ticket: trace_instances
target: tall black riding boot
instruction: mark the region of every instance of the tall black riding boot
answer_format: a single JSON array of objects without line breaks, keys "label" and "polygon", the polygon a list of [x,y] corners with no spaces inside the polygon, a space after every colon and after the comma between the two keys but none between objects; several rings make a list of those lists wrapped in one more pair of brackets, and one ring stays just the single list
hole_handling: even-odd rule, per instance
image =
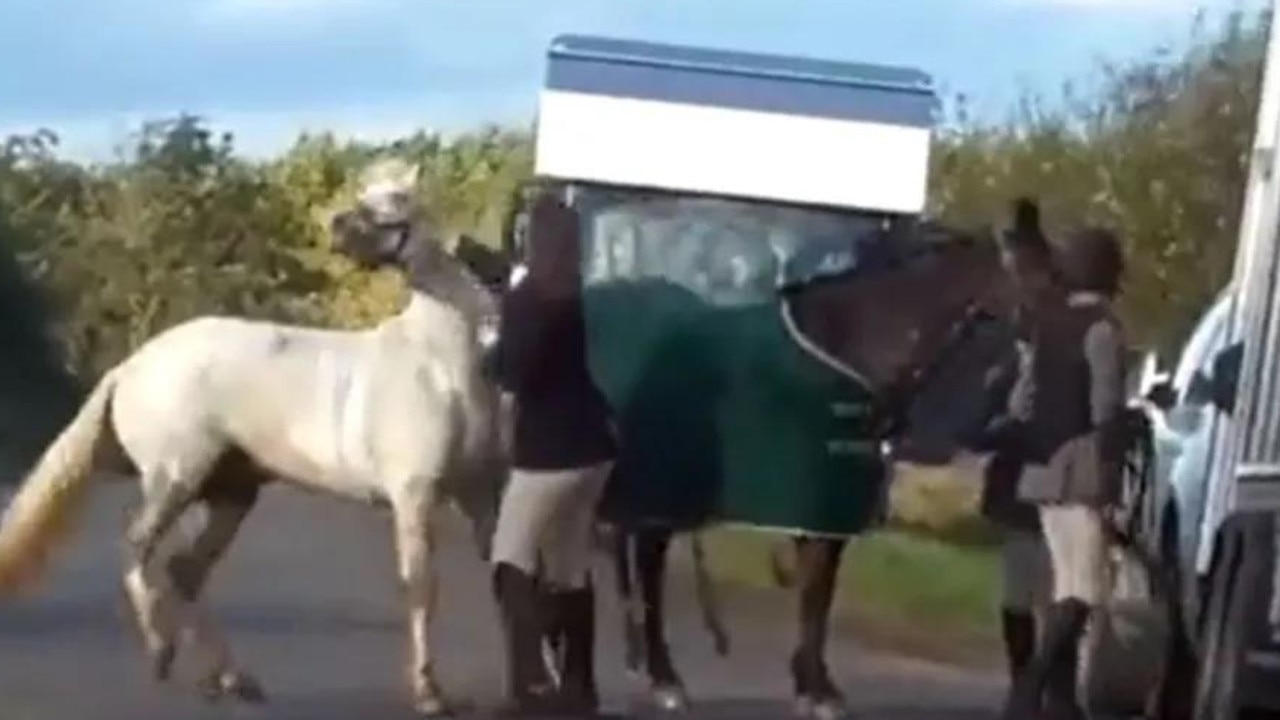
[{"label": "tall black riding boot", "polygon": [[[1038,651],[1016,683],[1002,714],[1002,720],[1036,720],[1040,712],[1042,697],[1055,674],[1062,675],[1062,667],[1073,660],[1073,648],[1077,647],[1088,617],[1088,606],[1076,599],[1069,599],[1054,604],[1047,613],[1045,632]],[[1074,697],[1074,682],[1071,690]]]},{"label": "tall black riding boot", "polygon": [[1045,695],[1044,717],[1048,720],[1084,720],[1086,715],[1079,703],[1077,686],[1078,676],[1080,643],[1078,639],[1065,648],[1059,662],[1055,667],[1047,683]]},{"label": "tall black riding boot", "polygon": [[[566,640],[566,610],[561,591],[544,587],[540,593],[539,605],[542,625],[542,646],[545,661],[549,664],[554,675],[552,679],[557,685],[561,684],[564,672],[564,651]],[[545,657],[548,652],[551,657]]]},{"label": "tall black riding boot", "polygon": [[562,709],[556,687],[547,673],[540,653],[544,623],[540,607],[538,586],[533,577],[513,566],[500,562],[494,571],[494,586],[502,611],[508,663],[507,680],[508,705],[504,714],[525,715],[554,715]]},{"label": "tall black riding boot", "polygon": [[563,700],[568,711],[581,716],[592,716],[596,714],[599,704],[595,673],[595,595],[592,587],[588,585],[584,588],[560,593],[563,624],[563,657],[561,684]]},{"label": "tall black riding boot", "polygon": [[1034,615],[1030,612],[1006,608],[1001,611],[1002,628],[1011,688],[1023,673],[1032,659],[1036,644],[1036,623]]}]

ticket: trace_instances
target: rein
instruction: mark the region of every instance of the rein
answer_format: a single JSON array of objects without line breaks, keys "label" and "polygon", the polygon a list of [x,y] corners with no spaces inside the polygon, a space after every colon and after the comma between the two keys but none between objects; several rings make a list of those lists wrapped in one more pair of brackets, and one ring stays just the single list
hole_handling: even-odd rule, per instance
[{"label": "rein", "polygon": [[878,417],[873,432],[875,436],[883,438],[893,437],[901,432],[906,409],[944,364],[945,360],[969,337],[980,322],[989,318],[989,314],[979,305],[978,301],[970,299],[959,317],[953,318],[947,326],[943,342],[933,354],[925,359],[914,358],[901,368],[896,377],[877,392]]},{"label": "rein", "polygon": [[[888,383],[878,389],[872,388],[874,409],[872,435],[879,438],[889,438],[899,433],[902,429],[904,411],[959,345],[968,338],[979,322],[990,317],[977,299],[970,298],[958,317],[952,317],[946,325],[943,342],[932,355],[924,358],[918,357],[918,349]],[[846,282],[857,276],[867,276],[904,268],[911,261],[939,253],[949,246],[938,242],[925,242],[908,248],[904,252],[883,258],[878,266],[871,269],[852,267],[843,270],[790,281],[781,280],[782,268],[780,263],[776,291],[783,299],[794,293],[824,285]],[[963,237],[952,242],[969,243],[970,239]]]}]

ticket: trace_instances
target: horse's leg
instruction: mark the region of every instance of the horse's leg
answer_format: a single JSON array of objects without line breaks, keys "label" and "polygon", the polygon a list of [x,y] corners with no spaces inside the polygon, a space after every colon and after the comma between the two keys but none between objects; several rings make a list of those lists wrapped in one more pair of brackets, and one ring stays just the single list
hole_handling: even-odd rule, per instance
[{"label": "horse's leg", "polygon": [[843,699],[840,692],[830,677],[825,660],[825,652],[830,612],[834,595],[835,583],[845,541],[838,539],[799,537],[795,542],[797,556],[796,567],[799,584],[799,610],[800,630],[799,645],[792,658],[791,666],[798,713],[823,720],[839,717],[844,713]]},{"label": "horse's leg", "polygon": [[434,516],[438,507],[434,483],[427,482],[409,492],[398,494],[392,498],[398,565],[408,610],[408,628],[410,644],[409,678],[414,710],[425,716],[447,716],[451,710],[440,690],[435,676],[431,642],[431,625],[436,595],[433,544]]},{"label": "horse's leg", "polygon": [[642,631],[642,621],[637,617],[635,579],[637,573],[635,552],[636,542],[634,533],[619,526],[613,531],[613,561],[615,572],[615,582],[622,608],[623,636],[625,648],[625,666],[628,672],[638,676],[642,671],[644,653]]},{"label": "horse's leg", "polygon": [[673,534],[668,529],[650,528],[637,531],[635,538],[639,581],[644,610],[643,617],[643,634],[646,664],[655,703],[662,709],[671,711],[683,709],[688,703],[682,681],[675,668],[665,636],[665,576],[667,556]]},{"label": "horse's leg", "polygon": [[202,665],[206,669],[199,685],[210,699],[227,696],[250,702],[263,702],[266,696],[259,682],[251,675],[237,668],[225,637],[213,621],[200,597],[212,568],[224,555],[257,500],[257,483],[235,497],[218,496],[204,498],[205,517],[203,527],[187,546],[174,553],[167,562],[169,578],[177,595],[186,603],[184,620],[193,646],[203,657]]},{"label": "horse's leg", "polygon": [[142,504],[130,522],[126,532],[124,586],[156,679],[163,681],[170,677],[176,652],[175,639],[179,623],[178,608],[168,591],[166,578],[152,576],[151,564],[160,541],[182,513],[196,499],[199,483],[183,479],[187,476],[151,470],[144,471],[140,479],[142,490]]}]

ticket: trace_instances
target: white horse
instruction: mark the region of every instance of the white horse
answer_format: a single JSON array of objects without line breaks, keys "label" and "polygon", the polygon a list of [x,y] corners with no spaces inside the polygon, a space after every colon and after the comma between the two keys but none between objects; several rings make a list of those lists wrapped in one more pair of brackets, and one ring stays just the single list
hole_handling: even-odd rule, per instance
[{"label": "white horse", "polygon": [[[261,485],[275,479],[345,498],[389,506],[393,514],[399,573],[407,592],[410,683],[415,710],[430,716],[450,710],[436,684],[430,629],[433,610],[432,528],[438,508],[453,499],[470,519],[486,556],[504,467],[496,390],[481,374],[482,333],[497,317],[494,298],[427,234],[414,194],[417,168],[383,162],[368,173],[356,209],[334,217],[335,249],[366,266],[395,266],[405,273],[413,295],[405,310],[372,329],[347,332],[287,326],[230,317],[203,317],[160,333],[103,376],[71,424],[52,442],[18,491],[0,524],[0,593],[12,592],[34,580],[82,506],[96,473],[127,468],[140,479],[143,501],[127,528],[126,589],[157,679],[168,678],[181,631],[205,657],[200,687],[213,696],[253,701],[264,699],[259,683],[238,667],[198,599],[202,585],[256,500]],[[156,547],[185,509],[198,505],[206,511],[199,533],[163,563]]]}]

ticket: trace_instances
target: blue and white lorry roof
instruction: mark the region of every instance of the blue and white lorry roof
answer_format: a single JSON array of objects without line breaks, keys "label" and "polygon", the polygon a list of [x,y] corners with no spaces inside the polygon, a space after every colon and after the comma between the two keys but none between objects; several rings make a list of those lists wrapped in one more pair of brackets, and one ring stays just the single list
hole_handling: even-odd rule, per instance
[{"label": "blue and white lorry roof", "polygon": [[535,171],[541,177],[897,213],[918,213],[924,209],[936,96],[929,75],[914,69],[668,45],[584,36],[562,36],[552,41],[539,106]]}]

